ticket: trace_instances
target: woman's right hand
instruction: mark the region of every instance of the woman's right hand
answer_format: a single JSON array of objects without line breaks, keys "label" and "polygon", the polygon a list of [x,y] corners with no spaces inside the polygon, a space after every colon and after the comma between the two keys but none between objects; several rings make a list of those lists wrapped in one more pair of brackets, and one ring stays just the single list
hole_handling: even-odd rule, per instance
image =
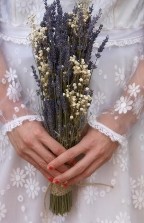
[{"label": "woman's right hand", "polygon": [[46,131],[40,122],[36,121],[31,121],[33,122],[26,121],[20,126],[16,128],[11,132],[8,133],[8,136],[11,143],[20,157],[30,163],[37,169],[50,181],[52,181],[54,177],[55,177],[61,173],[65,172],[68,168],[66,165],[63,165],[56,170],[51,170],[50,172],[47,168],[47,165],[55,158],[67,150],[59,143],[50,136]]}]

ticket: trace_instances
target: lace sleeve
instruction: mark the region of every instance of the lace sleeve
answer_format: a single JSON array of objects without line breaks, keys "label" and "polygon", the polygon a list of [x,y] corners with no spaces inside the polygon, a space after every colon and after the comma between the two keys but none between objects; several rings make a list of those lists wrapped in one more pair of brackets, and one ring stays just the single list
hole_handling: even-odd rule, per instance
[{"label": "lace sleeve", "polygon": [[106,109],[102,111],[99,115],[95,115],[93,112],[93,101],[89,111],[88,118],[88,122],[90,126],[97,129],[104,134],[110,137],[112,141],[117,141],[121,144],[123,144],[127,143],[127,137],[129,136],[130,132],[131,129],[136,122],[142,117],[144,108],[144,56],[141,56],[140,61],[139,59],[138,65],[135,71],[128,82],[126,84],[123,91],[119,97],[109,109]]},{"label": "lace sleeve", "polygon": [[1,130],[3,134],[5,134],[9,131],[11,131],[15,128],[20,125],[25,121],[27,120],[31,121],[35,120],[40,121],[42,120],[40,116],[34,113],[26,107],[23,101],[23,93],[22,88],[17,75],[13,70],[9,69],[7,69],[6,63],[3,55],[1,51],[0,53],[0,120]]}]

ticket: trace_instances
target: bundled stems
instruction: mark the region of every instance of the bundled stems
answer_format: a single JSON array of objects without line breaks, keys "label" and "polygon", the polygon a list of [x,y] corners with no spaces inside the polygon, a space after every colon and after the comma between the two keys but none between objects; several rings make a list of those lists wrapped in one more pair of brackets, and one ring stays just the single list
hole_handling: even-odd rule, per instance
[{"label": "bundled stems", "polygon": [[[45,9],[45,13],[42,21],[39,27],[36,26],[32,20],[32,31],[30,36],[37,68],[37,69],[32,65],[33,74],[37,84],[38,88],[37,92],[40,97],[41,101],[40,105],[45,127],[49,134],[59,142],[67,149],[69,149],[80,141],[82,131],[86,123],[86,115],[92,99],[92,92],[89,88],[90,79],[94,68],[96,68],[96,63],[92,62],[91,57],[94,43],[101,31],[103,25],[100,25],[97,30],[95,27],[101,15],[101,9],[95,17],[92,16],[93,8],[92,6],[88,7],[86,4],[80,3],[76,5],[71,13],[64,13],[61,5],[60,0],[56,0],[50,5],[48,5],[46,0],[44,1]],[[70,211],[72,204],[72,188],[65,189],[60,186],[51,184],[50,209],[53,213],[62,215]],[[96,60],[99,59],[108,39],[107,36],[98,49],[97,53],[95,54]]]}]

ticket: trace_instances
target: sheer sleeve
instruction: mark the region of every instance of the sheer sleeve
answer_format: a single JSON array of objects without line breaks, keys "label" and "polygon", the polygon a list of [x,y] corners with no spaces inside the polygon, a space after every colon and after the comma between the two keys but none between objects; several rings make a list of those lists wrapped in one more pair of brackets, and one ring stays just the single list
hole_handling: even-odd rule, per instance
[{"label": "sheer sleeve", "polygon": [[27,120],[31,121],[36,120],[41,121],[41,120],[40,116],[36,114],[25,106],[23,99],[23,90],[20,83],[18,79],[18,77],[14,70],[11,70],[11,68],[8,69],[7,66],[6,61],[2,52],[2,50],[0,50],[0,125],[2,133],[5,134],[10,131],[11,131],[15,128],[23,123],[23,121]]},{"label": "sheer sleeve", "polygon": [[144,57],[142,54],[141,56],[136,69],[127,82],[121,94],[115,101],[110,108],[106,109],[103,111],[98,115],[97,116],[93,114],[92,107],[89,109],[88,120],[89,125],[97,129],[101,132],[110,137],[112,141],[117,141],[121,144],[123,144],[127,143],[127,138],[130,134],[131,133],[131,129],[140,118],[142,117],[144,108]]}]

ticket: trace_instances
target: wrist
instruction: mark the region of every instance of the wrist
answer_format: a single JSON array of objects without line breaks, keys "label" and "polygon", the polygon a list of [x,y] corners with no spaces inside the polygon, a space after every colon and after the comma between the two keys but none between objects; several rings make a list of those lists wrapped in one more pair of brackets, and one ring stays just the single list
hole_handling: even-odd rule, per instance
[{"label": "wrist", "polygon": [[113,116],[110,114],[102,114],[101,116],[97,117],[97,121],[106,126],[110,129],[118,134],[122,135],[124,134],[123,129],[125,128],[122,128],[122,121],[118,120]]},{"label": "wrist", "polygon": [[119,128],[119,126],[115,125],[113,129],[110,124],[109,125],[110,121],[107,116],[105,123],[103,118],[103,123],[102,121],[101,123],[102,119],[98,118],[94,115],[89,115],[88,118],[88,123],[92,128],[96,129],[100,132],[107,136],[112,140],[110,141],[117,142],[122,145],[126,145],[127,143],[127,141],[125,135],[121,134],[117,132]]}]

